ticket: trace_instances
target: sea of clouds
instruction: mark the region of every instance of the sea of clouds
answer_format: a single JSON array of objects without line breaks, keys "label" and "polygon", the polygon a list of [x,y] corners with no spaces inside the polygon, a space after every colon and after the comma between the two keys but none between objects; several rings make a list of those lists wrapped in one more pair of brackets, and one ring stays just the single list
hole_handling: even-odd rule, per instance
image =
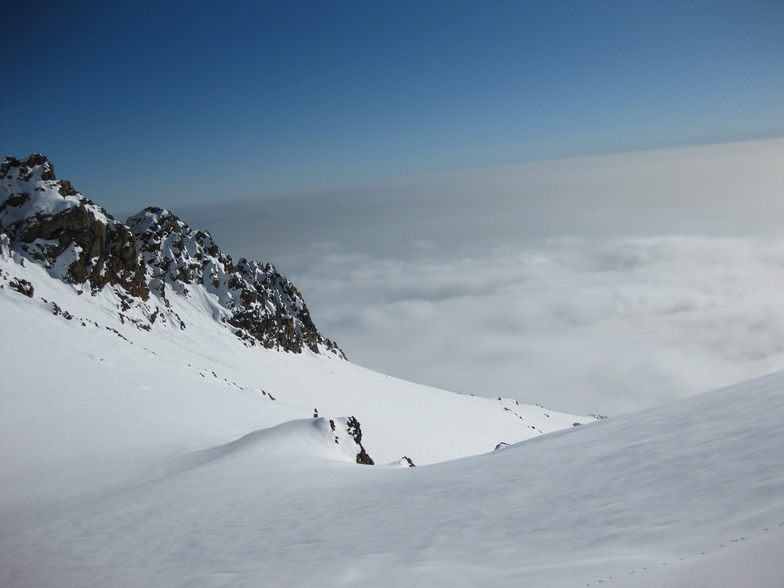
[{"label": "sea of clouds", "polygon": [[534,163],[381,181],[244,202],[227,201],[217,208],[184,210],[182,216],[194,227],[209,229],[226,252],[272,262],[302,290],[318,328],[344,348],[351,361],[395,376],[459,392],[488,396],[505,396],[567,412],[613,414],[643,408],[784,368],[784,139],[779,139]]}]

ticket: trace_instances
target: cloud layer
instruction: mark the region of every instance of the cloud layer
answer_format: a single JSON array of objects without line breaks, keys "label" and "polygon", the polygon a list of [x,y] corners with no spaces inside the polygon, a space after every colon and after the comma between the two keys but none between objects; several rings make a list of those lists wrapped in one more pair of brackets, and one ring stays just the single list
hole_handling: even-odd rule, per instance
[{"label": "cloud layer", "polygon": [[601,241],[575,238],[548,241],[535,249],[509,250],[482,257],[443,261],[420,259],[407,261],[343,255],[324,255],[296,279],[310,296],[310,305],[325,331],[343,343],[352,361],[384,372],[457,391],[488,396],[502,395],[567,411],[615,413],[640,408],[784,368],[784,306],[781,302],[784,279],[784,240],[764,241],[752,239],[669,236],[665,237]]},{"label": "cloud layer", "polygon": [[222,218],[191,212],[188,222],[208,228],[230,252],[272,261],[300,287],[321,330],[339,343],[355,363],[404,378],[460,392],[489,396],[503,395],[569,412],[612,414],[649,406],[784,368],[784,207],[780,196],[784,185],[784,139],[515,166],[392,181],[225,207]]}]

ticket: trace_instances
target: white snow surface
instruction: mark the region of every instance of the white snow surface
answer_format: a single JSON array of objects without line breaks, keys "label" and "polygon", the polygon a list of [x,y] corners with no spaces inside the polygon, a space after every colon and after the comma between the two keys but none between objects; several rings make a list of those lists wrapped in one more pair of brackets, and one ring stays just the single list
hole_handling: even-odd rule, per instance
[{"label": "white snow surface", "polygon": [[84,205],[100,223],[106,224],[110,222],[105,211],[99,206],[89,201],[80,193],[65,195],[60,193],[61,182],[57,180],[42,180],[42,175],[51,171],[51,164],[47,163],[35,165],[25,169],[29,177],[20,177],[22,173],[20,167],[10,167],[5,179],[0,180],[0,196],[17,193],[29,193],[33,197],[29,199],[20,206],[9,207],[0,212],[0,221],[4,224],[9,225],[20,222],[36,215],[53,216],[75,205]]},{"label": "white snow surface", "polygon": [[[0,585],[4,587],[171,586],[619,586],[758,587],[779,585],[784,571],[784,382],[782,373],[641,412],[595,421],[502,400],[459,395],[390,378],[328,355],[293,354],[245,346],[188,299],[171,295],[173,309],[188,326],[183,332],[174,321],[157,321],[149,332],[119,320],[114,295],[108,287],[94,298],[50,277],[42,267],[12,259],[0,253],[0,370]],[[356,447],[345,429],[348,415],[362,423],[362,444],[378,466],[354,464]],[[11,278],[28,280],[36,289],[31,299],[9,288]],[[404,454],[419,467],[401,467]],[[499,442],[513,445],[493,452]]]}]

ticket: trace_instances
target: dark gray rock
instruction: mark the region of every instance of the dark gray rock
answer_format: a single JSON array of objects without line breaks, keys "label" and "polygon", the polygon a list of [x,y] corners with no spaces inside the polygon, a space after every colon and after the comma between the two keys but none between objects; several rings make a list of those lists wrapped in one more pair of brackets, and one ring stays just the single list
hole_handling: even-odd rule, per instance
[{"label": "dark gray rock", "polygon": [[[133,233],[104,210],[76,192],[69,182],[56,182],[52,165],[43,155],[35,154],[22,161],[9,157],[0,165],[0,179],[7,180],[0,195],[0,220],[13,245],[29,258],[51,269],[65,261],[67,268],[62,278],[73,284],[87,284],[96,292],[108,284],[120,286],[132,296],[147,300],[149,293],[146,282],[144,265]],[[63,200],[57,212],[47,213],[34,208],[34,199],[44,199],[46,188],[56,188]],[[23,212],[26,206],[32,210],[28,213]],[[60,258],[68,250],[68,258]]]},{"label": "dark gray rock", "polygon": [[168,210],[150,207],[129,218],[126,225],[136,234],[146,264],[153,278],[159,282],[169,284],[178,293],[187,294],[187,285],[203,286],[218,297],[222,305],[228,312],[226,322],[241,339],[271,348],[300,354],[306,347],[316,353],[326,350],[344,358],[343,352],[332,342],[321,335],[315,326],[302,296],[295,286],[270,263],[264,264],[242,258],[235,265],[229,255],[223,254],[208,232],[194,230]]},{"label": "dark gray rock", "polygon": [[354,416],[352,416],[347,419],[347,431],[352,437],[360,448],[360,451],[357,453],[356,460],[357,464],[374,465],[374,461],[367,453],[361,443],[362,435],[360,424]]},{"label": "dark gray rock", "polygon": [[241,259],[235,265],[229,255],[223,254],[208,232],[192,229],[168,210],[150,207],[129,218],[126,224],[117,221],[106,211],[77,192],[70,182],[56,179],[52,164],[42,154],[34,154],[23,160],[8,156],[0,165],[0,233],[7,234],[11,249],[48,269],[53,276],[76,285],[87,285],[94,294],[106,286],[117,287],[121,314],[133,305],[150,301],[145,313],[151,325],[136,325],[147,330],[161,315],[158,304],[170,310],[167,292],[187,297],[191,288],[201,287],[216,298],[226,312],[219,320],[237,336],[249,344],[259,344],[266,348],[300,353],[306,348],[315,353],[330,352],[346,359],[339,347],[318,333],[300,291],[272,265]]}]

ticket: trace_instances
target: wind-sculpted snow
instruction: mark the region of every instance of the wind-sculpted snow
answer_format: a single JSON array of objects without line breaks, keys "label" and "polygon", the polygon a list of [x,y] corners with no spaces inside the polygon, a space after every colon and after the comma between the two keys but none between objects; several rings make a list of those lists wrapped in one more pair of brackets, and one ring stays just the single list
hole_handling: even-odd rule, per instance
[{"label": "wind-sculpted snow", "polygon": [[[0,417],[0,583],[3,587],[142,586],[461,586],[757,588],[777,587],[784,572],[784,380],[781,374],[637,413],[597,421],[519,405],[510,400],[462,396],[394,380],[326,354],[292,354],[247,347],[209,317],[185,316],[199,326],[186,339],[164,330],[141,331],[102,310],[100,297],[79,296],[36,264],[19,265],[4,254],[0,256],[0,366],[3,376]],[[380,466],[357,466],[358,445],[353,423],[330,415],[355,415],[362,424],[361,444]],[[7,286],[12,278],[35,286],[32,298]],[[563,430],[545,436],[530,428],[553,431],[556,418]]]},{"label": "wind-sculpted snow", "polygon": [[0,226],[9,239],[7,247],[30,261],[46,268],[50,275],[95,295],[108,286],[121,318],[147,330],[156,325],[174,325],[184,329],[188,326],[170,304],[174,296],[198,306],[248,344],[298,353],[307,348],[315,353],[328,352],[345,357],[337,345],[319,333],[298,290],[271,265],[242,259],[235,265],[227,254],[223,254],[207,232],[193,230],[171,213],[159,208],[148,208],[128,220],[127,225],[115,220],[104,210],[77,192],[69,182],[56,180],[52,164],[43,155],[35,154],[22,161],[8,156],[0,168]]},{"label": "wind-sculpted snow", "polygon": [[252,464],[280,461],[290,463],[327,460],[374,465],[373,460],[369,459],[360,441],[361,435],[358,422],[352,417],[343,417],[328,419],[324,417],[288,421],[274,427],[253,431],[234,441],[211,448],[197,451],[181,457],[177,461],[183,470],[202,466],[220,460],[237,460]]},{"label": "wind-sculpted snow", "polygon": [[[707,569],[719,568],[732,585],[765,586],[784,572],[773,553],[784,543],[784,488],[782,386],[781,376],[651,411],[607,420],[565,414],[507,399],[502,390],[484,390],[488,397],[455,394],[387,377],[344,361],[339,353],[311,353],[310,340],[322,352],[328,344],[308,337],[306,306],[293,286],[271,266],[241,260],[234,265],[205,232],[194,231],[166,210],[149,209],[129,220],[149,295],[146,301],[117,284],[94,285],[69,279],[59,254],[49,265],[34,258],[19,239],[26,205],[61,214],[81,206],[103,223],[87,202],[53,194],[46,165],[35,158],[10,181],[44,182],[29,200],[15,191],[6,197],[0,243],[0,452],[0,583],[3,587],[160,586],[513,586],[630,585],[632,576],[643,586],[698,586]],[[261,339],[241,321],[245,311],[249,324],[271,320]],[[303,353],[289,353],[279,338],[301,342]]]}]

